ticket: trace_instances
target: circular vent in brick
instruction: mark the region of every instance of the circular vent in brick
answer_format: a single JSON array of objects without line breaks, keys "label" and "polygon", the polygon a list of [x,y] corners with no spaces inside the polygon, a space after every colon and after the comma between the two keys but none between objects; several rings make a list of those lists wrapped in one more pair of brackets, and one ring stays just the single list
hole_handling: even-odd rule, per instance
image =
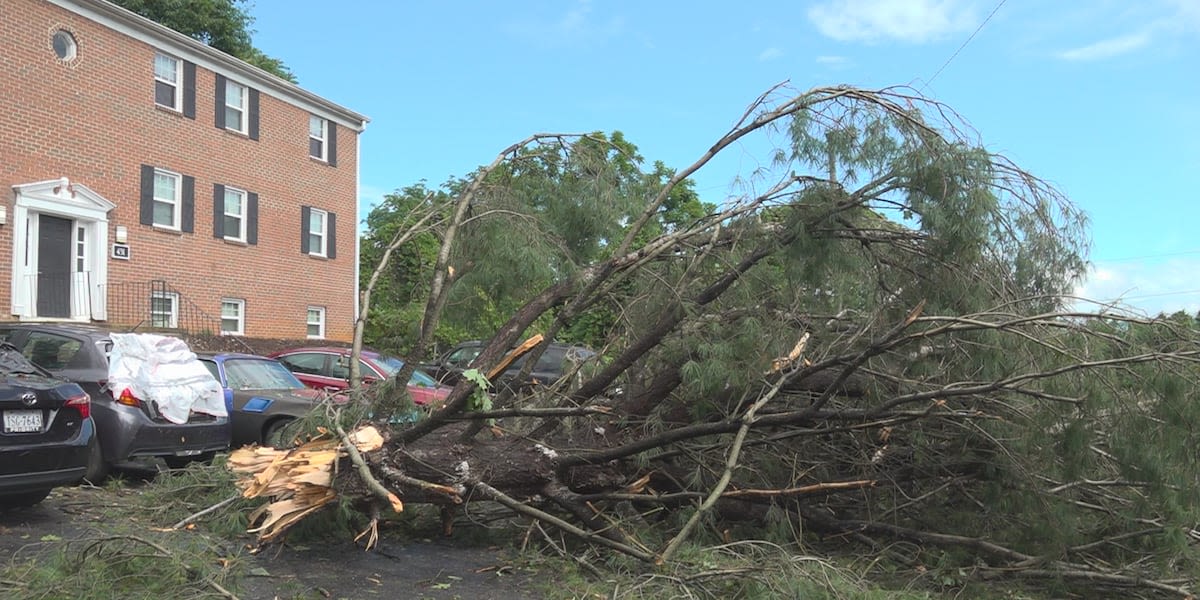
[{"label": "circular vent in brick", "polygon": [[78,48],[76,40],[72,33],[63,29],[58,29],[52,33],[51,40],[52,47],[57,57],[63,61],[70,61],[76,58]]}]

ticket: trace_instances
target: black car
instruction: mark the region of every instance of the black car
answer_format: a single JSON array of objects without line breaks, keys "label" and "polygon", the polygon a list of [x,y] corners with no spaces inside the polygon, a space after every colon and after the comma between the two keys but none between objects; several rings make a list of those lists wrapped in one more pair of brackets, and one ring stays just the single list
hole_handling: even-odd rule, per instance
[{"label": "black car", "polygon": [[[595,352],[587,347],[555,343],[550,343],[520,387],[525,388],[532,386],[553,384],[574,367],[597,357]],[[485,342],[474,340],[460,343],[444,354],[434,363],[421,366],[443,385],[455,385],[468,366],[483,350]],[[491,383],[498,388],[511,387],[527,361],[527,354],[518,358]]]},{"label": "black car", "polygon": [[12,345],[0,341],[0,418],[3,424],[0,430],[0,508],[34,505],[45,498],[53,487],[76,484],[86,475],[91,446],[95,441],[90,398],[79,385],[58,379],[31,363]]},{"label": "black car", "polygon": [[202,353],[197,356],[224,388],[227,408],[232,422],[232,442],[234,447],[254,443],[279,447],[286,445],[281,436],[282,428],[288,423],[309,413],[326,394],[305,386],[279,361],[267,357],[236,353]]},{"label": "black car", "polygon": [[108,355],[113,347],[108,329],[82,324],[54,323],[14,323],[0,326],[0,337],[19,349],[25,358],[60,378],[77,383],[90,395],[99,451],[89,465],[86,478],[94,483],[103,479],[114,464],[142,457],[160,457],[172,468],[181,467],[192,461],[210,459],[216,452],[229,449],[231,432],[229,418],[193,412],[186,423],[173,423],[160,414],[154,404],[134,396],[127,390],[110,391],[107,386],[108,370]]}]

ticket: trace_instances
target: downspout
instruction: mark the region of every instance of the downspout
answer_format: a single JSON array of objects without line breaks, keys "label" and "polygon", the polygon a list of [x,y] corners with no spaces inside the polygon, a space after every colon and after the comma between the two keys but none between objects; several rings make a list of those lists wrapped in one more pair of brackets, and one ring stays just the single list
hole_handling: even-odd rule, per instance
[{"label": "downspout", "polygon": [[360,268],[361,236],[359,219],[361,207],[361,151],[362,135],[367,124],[364,119],[361,124],[356,137],[356,157],[355,192],[354,231],[355,235],[354,262],[354,290],[353,294],[354,304],[352,323],[356,323],[359,317],[361,308],[360,297]]}]

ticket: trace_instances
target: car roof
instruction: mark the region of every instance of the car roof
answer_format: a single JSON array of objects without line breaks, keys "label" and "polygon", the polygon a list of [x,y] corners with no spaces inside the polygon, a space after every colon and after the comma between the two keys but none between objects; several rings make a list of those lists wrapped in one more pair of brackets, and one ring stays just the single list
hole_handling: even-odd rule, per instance
[{"label": "car roof", "polygon": [[[338,354],[349,354],[352,349],[348,347],[324,346],[312,346],[310,347],[301,347],[291,348],[273,353],[271,355],[279,355],[303,352],[320,352]],[[374,358],[382,355],[378,352],[371,349],[363,348],[360,353],[363,358]]]},{"label": "car roof", "polygon": [[95,340],[108,338],[114,330],[96,325],[85,323],[51,322],[34,322],[25,321],[0,324],[0,328],[31,330],[42,331],[86,337]]},{"label": "car roof", "polygon": [[211,359],[219,362],[230,359],[249,359],[275,361],[275,359],[269,357],[258,355],[245,353],[231,352],[196,352],[197,357],[204,359]]}]

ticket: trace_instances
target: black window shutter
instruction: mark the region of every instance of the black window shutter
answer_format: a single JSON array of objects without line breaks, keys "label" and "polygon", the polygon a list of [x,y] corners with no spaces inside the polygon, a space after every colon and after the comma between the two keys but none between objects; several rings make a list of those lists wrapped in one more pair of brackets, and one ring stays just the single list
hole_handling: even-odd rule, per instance
[{"label": "black window shutter", "polygon": [[220,129],[226,129],[225,116],[226,84],[226,78],[220,74],[216,74],[215,101],[215,126]]},{"label": "black window shutter", "polygon": [[194,119],[196,115],[196,66],[193,62],[183,61],[183,99],[182,108],[184,116],[188,118]]},{"label": "black window shutter", "polygon": [[302,254],[309,254],[310,250],[309,241],[309,235],[310,231],[309,226],[311,215],[311,207],[307,206],[301,206],[301,250]]},{"label": "black window shutter", "polygon": [[336,140],[337,124],[332,121],[327,121],[327,138],[327,161],[330,166],[336,166],[337,162],[337,145]]},{"label": "black window shutter", "polygon": [[253,140],[259,140],[259,93],[257,89],[249,88],[248,125],[248,136]]},{"label": "black window shutter", "polygon": [[181,202],[182,206],[181,215],[181,231],[189,233],[194,232],[195,184],[195,180],[193,176],[182,175],[182,189]]},{"label": "black window shutter", "polygon": [[154,167],[147,165],[141,165],[140,182],[140,201],[139,222],[144,225],[153,225],[153,201],[154,179]]},{"label": "black window shutter", "polygon": [[224,202],[225,186],[222,184],[214,184],[213,201],[214,208],[213,213],[213,237],[219,239],[224,238]]},{"label": "black window shutter", "polygon": [[257,245],[258,231],[258,202],[259,198],[257,193],[249,192],[247,195],[247,211],[246,240],[249,245]]},{"label": "black window shutter", "polygon": [[336,215],[331,212],[326,212],[327,220],[326,226],[327,228],[327,251],[326,256],[331,259],[336,258]]}]

